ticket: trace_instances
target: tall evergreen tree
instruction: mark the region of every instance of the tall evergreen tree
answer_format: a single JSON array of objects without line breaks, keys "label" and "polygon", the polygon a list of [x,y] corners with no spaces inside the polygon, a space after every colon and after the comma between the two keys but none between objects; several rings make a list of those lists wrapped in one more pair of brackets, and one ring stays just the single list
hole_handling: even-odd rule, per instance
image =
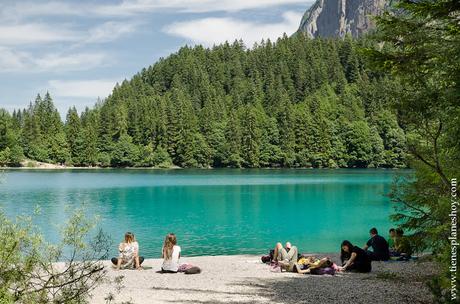
[{"label": "tall evergreen tree", "polygon": [[11,166],[15,166],[19,165],[22,160],[23,156],[23,151],[19,141],[19,131],[18,125],[15,125],[14,119],[5,109],[0,109],[0,166],[7,165]]},{"label": "tall evergreen tree", "polygon": [[80,118],[77,111],[75,107],[71,107],[67,114],[65,127],[65,131],[71,159],[72,164],[77,165],[81,164],[84,158],[84,141],[81,124]]},{"label": "tall evergreen tree", "polygon": [[[80,118],[75,108],[70,109],[63,125],[49,94],[38,98],[26,110],[13,112],[13,127],[20,130],[21,143],[26,157],[36,160],[72,164],[76,166],[159,166],[174,165],[184,167],[290,167],[405,166],[405,126],[398,123],[396,111],[386,111],[401,90],[396,80],[386,74],[369,69],[359,52],[360,47],[371,42],[348,39],[310,39],[302,34],[291,37],[283,36],[275,42],[263,41],[250,50],[240,41],[218,45],[209,50],[200,46],[184,48],[117,85],[110,96],[97,102],[93,109],[84,111]],[[364,132],[371,148],[361,154],[358,135],[349,132],[349,128]]]},{"label": "tall evergreen tree", "polygon": [[[378,19],[377,31],[374,37],[381,47],[369,48],[367,51],[377,73],[389,72],[400,81],[404,89],[393,106],[398,111],[400,123],[406,131],[409,161],[416,173],[411,178],[399,180],[394,186],[391,196],[397,209],[394,219],[402,228],[409,229],[412,233],[410,240],[418,251],[433,250],[444,271],[440,276],[433,279],[431,286],[438,302],[447,302],[458,303],[458,280],[452,280],[451,266],[453,247],[448,237],[457,236],[458,222],[448,214],[457,209],[453,204],[453,199],[459,195],[457,183],[453,178],[457,178],[460,171],[460,126],[459,122],[460,112],[460,25],[458,21],[460,3],[455,0],[427,0],[419,1],[399,0],[395,12],[388,12]],[[388,146],[391,140],[390,133],[385,128],[398,129],[386,118],[387,122],[379,128],[385,134],[384,143]]]}]

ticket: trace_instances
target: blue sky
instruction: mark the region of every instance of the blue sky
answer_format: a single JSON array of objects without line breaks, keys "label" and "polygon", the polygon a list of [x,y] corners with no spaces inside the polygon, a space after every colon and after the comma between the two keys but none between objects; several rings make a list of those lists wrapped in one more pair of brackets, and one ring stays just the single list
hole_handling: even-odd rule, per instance
[{"label": "blue sky", "polygon": [[153,64],[158,58],[167,56],[186,44],[202,44],[206,46],[242,38],[249,47],[263,38],[275,39],[285,32],[290,35],[297,29],[303,13],[312,4],[312,0],[126,0],[101,1],[89,0],[74,1],[32,0],[28,1],[0,0],[0,106],[11,111],[15,108],[24,108],[39,93],[50,92],[59,111],[65,115],[69,106],[74,105],[80,110],[95,103],[98,97],[103,98],[109,95],[115,83],[129,78],[143,68]]}]

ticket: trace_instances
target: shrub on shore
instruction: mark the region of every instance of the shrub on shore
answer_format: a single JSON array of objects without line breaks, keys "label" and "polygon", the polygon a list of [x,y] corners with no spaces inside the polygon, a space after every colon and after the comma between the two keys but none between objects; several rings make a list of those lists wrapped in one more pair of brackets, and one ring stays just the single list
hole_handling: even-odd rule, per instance
[{"label": "shrub on shore", "polygon": [[31,217],[21,216],[13,220],[9,219],[4,212],[0,211],[0,272],[0,303],[86,303],[92,290],[105,279],[106,273],[101,261],[108,258],[109,239],[103,232],[95,230],[95,220],[86,216],[80,208],[79,210],[73,211],[61,233],[61,241],[57,244],[50,244],[46,242],[41,234],[33,224]]}]

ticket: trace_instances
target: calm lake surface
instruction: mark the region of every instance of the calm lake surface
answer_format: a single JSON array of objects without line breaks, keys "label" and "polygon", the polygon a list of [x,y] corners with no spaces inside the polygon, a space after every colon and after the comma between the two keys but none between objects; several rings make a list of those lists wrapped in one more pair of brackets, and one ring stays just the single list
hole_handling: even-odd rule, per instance
[{"label": "calm lake surface", "polygon": [[117,245],[126,231],[133,231],[141,245],[141,255],[151,258],[160,256],[163,237],[169,232],[176,233],[184,255],[264,254],[278,241],[284,242],[288,240],[299,247],[301,252],[336,252],[343,238],[362,246],[367,239],[369,229],[374,226],[386,237],[391,224],[389,216],[393,209],[385,194],[389,192],[392,180],[398,174],[408,174],[409,171],[368,169],[362,170],[240,170],[234,169],[206,170],[100,170],[8,170],[3,173],[0,185],[0,207],[10,216],[21,214],[31,214],[38,205],[42,212],[33,219],[50,241],[56,241],[58,237],[58,227],[65,222],[66,208],[79,207],[84,202],[89,215],[99,214],[101,218],[100,225],[114,240],[113,255],[117,253]]}]

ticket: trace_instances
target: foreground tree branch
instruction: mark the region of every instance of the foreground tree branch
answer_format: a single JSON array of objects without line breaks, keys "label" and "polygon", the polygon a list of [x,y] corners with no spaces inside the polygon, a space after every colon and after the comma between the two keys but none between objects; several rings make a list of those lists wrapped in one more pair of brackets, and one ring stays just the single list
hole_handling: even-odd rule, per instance
[{"label": "foreground tree branch", "polygon": [[[6,245],[0,248],[0,254],[2,258],[0,272],[0,303],[87,303],[92,290],[105,279],[106,272],[101,261],[108,257],[109,240],[103,232],[93,233],[95,219],[87,219],[79,209],[71,215],[67,225],[62,231],[62,243],[52,246],[43,242],[41,236],[35,232],[30,219],[12,222],[0,210],[0,242]],[[71,254],[66,257],[67,252]]]}]

